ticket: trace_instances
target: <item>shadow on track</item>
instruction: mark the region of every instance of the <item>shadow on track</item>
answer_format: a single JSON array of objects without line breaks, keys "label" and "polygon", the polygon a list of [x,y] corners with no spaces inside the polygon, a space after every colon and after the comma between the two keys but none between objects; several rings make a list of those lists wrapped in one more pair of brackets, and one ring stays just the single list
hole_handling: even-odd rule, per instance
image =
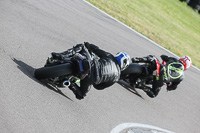
[{"label": "shadow on track", "polygon": [[125,83],[120,81],[117,83],[129,91],[136,95],[144,100],[144,99],[134,88],[128,87],[128,86],[124,84]]},{"label": "shadow on track", "polygon": [[55,86],[54,86],[46,81],[46,80],[41,81],[37,80],[34,76],[34,73],[35,69],[29,65],[20,60],[18,60],[15,58],[10,58],[19,66],[17,66],[19,70],[23,72],[24,74],[36,82],[42,85],[47,87],[49,89],[56,92],[72,101],[74,101],[68,97],[64,94],[63,94],[61,90],[60,90]]}]

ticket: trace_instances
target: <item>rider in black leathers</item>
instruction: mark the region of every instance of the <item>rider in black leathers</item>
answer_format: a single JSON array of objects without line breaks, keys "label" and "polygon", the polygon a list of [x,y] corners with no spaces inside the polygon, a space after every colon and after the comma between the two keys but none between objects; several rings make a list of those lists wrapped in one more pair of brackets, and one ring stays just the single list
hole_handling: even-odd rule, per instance
[{"label": "rider in black leathers", "polygon": [[[92,84],[97,90],[101,90],[108,87],[112,85],[119,80],[121,72],[122,67],[119,63],[115,56],[112,55],[112,54],[105,51],[96,46],[96,45],[86,42],[83,44],[79,44],[74,47],[79,47],[82,49],[79,53],[86,56],[88,60],[90,65],[89,71],[90,72],[86,71],[87,76],[83,78],[82,79],[80,82],[80,88],[76,83],[76,88],[70,87],[69,85],[69,88],[73,91],[76,96],[77,99],[83,99],[86,95],[86,94],[89,90]],[[128,55],[123,58],[123,61],[125,61],[120,63],[125,64],[126,64],[126,68],[129,64],[130,62],[130,58]],[[95,59],[91,60],[90,61],[89,52],[93,52],[99,59]]]},{"label": "rider in black leathers", "polygon": [[[140,89],[144,90],[149,97],[153,98],[157,96],[162,86],[165,84],[167,85],[167,90],[169,91],[174,90],[176,89],[178,84],[184,79],[184,70],[185,70],[191,66],[191,60],[189,57],[185,56],[180,58],[179,60],[173,57],[169,57],[165,55],[161,55],[161,58],[163,61],[162,65],[160,62],[160,71],[159,76],[153,76],[153,79],[152,88],[148,86],[139,86]],[[141,58],[132,58],[132,62],[136,62],[151,63],[152,65],[148,68],[151,75],[152,75],[153,71],[156,70],[156,66],[154,56],[150,55],[149,56]],[[186,60],[184,59],[187,59],[187,63],[185,62]]]}]

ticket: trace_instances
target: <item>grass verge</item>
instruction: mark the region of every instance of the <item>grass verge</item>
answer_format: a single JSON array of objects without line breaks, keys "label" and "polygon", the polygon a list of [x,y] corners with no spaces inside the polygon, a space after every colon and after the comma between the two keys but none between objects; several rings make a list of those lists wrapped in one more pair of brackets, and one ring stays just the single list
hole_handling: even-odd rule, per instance
[{"label": "grass verge", "polygon": [[155,42],[179,56],[187,55],[191,57],[194,66],[200,68],[200,15],[195,11],[189,7],[188,7],[186,3],[183,3],[178,0],[87,0],[87,1],[109,14],[142,34],[146,36]]}]

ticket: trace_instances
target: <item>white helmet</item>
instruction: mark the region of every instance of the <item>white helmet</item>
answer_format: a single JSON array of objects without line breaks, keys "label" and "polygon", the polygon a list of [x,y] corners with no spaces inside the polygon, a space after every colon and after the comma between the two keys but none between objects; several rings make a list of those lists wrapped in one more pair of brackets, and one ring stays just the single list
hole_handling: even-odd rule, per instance
[{"label": "white helmet", "polygon": [[127,53],[123,52],[118,52],[120,53],[117,53],[115,57],[118,62],[120,66],[121,70],[123,70],[128,67],[131,61],[130,57]]},{"label": "white helmet", "polygon": [[191,58],[187,56],[184,56],[180,58],[179,61],[181,61],[184,66],[184,70],[188,69],[192,64],[192,62]]}]

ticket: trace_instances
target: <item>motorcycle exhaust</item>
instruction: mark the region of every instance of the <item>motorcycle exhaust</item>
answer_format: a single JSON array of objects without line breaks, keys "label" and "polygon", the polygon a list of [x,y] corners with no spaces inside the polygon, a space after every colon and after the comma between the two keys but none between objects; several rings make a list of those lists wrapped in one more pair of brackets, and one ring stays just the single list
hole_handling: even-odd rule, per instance
[{"label": "motorcycle exhaust", "polygon": [[63,84],[63,86],[68,87],[72,84],[71,83],[70,81],[64,81]]}]

